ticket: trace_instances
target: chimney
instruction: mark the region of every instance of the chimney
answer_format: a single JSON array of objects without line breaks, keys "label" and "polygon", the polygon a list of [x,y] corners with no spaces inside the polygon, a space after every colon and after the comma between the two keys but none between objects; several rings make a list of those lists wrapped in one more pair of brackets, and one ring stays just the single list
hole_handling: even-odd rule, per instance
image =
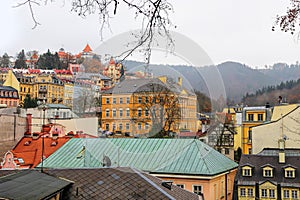
[{"label": "chimney", "polygon": [[278,140],[279,150],[279,163],[285,163],[285,154],[284,150],[285,146],[285,141],[284,139],[280,139]]},{"label": "chimney", "polygon": [[26,131],[24,135],[27,136],[31,136],[32,126],[32,114],[27,114],[26,117]]}]

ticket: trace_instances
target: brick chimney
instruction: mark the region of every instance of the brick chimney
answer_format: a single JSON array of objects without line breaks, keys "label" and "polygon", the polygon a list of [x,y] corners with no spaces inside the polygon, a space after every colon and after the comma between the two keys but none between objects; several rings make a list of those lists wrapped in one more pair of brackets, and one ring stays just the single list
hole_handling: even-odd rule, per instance
[{"label": "brick chimney", "polygon": [[32,114],[27,114],[26,117],[26,130],[24,134],[24,136],[31,136],[32,132]]}]

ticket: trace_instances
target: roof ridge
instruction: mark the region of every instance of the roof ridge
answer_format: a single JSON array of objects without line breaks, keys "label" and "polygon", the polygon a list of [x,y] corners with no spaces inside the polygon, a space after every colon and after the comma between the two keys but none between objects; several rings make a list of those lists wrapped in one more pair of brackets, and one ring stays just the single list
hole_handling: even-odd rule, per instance
[{"label": "roof ridge", "polygon": [[[199,153],[202,160],[203,160],[204,164],[209,172],[209,173],[213,173],[212,172],[210,168],[207,163],[206,159],[203,158],[207,156],[206,155],[211,152],[212,149],[210,146],[211,149],[209,150],[209,149],[207,150],[203,145],[204,143],[199,143],[200,142],[201,142],[200,139],[198,143],[197,144],[196,140],[194,141],[196,144],[196,146],[198,150],[198,154]],[[206,150],[209,152],[204,155],[204,157],[201,153],[201,150],[199,146],[201,144],[202,147],[206,149],[204,150]]]},{"label": "roof ridge", "polygon": [[160,187],[148,178],[141,173],[140,171],[135,169],[136,168],[130,167],[133,171],[147,182],[152,185],[152,186],[158,190],[166,196],[171,200],[175,200],[175,198],[165,191]]}]

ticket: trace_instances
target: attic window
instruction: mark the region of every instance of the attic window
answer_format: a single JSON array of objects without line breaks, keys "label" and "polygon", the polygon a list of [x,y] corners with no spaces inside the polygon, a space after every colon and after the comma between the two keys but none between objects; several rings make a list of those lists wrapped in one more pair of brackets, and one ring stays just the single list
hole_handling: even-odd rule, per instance
[{"label": "attic window", "polygon": [[242,168],[242,175],[245,176],[252,176],[252,168],[249,166],[245,166],[243,167]]},{"label": "attic window", "polygon": [[32,141],[26,141],[24,144],[24,146],[29,146],[31,142]]},{"label": "attic window", "polygon": [[263,170],[263,177],[273,177],[273,168],[271,167],[264,167]]},{"label": "attic window", "polygon": [[291,167],[288,167],[284,169],[285,173],[285,178],[295,178],[295,169]]}]

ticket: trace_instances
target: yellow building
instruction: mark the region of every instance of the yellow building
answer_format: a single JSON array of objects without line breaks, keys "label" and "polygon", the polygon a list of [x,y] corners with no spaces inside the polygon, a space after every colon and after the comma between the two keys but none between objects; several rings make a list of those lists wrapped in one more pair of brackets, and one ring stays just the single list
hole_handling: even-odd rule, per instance
[{"label": "yellow building", "polygon": [[74,82],[69,80],[62,80],[64,84],[64,91],[63,104],[72,109],[73,108],[73,104],[74,88]]},{"label": "yellow building", "polygon": [[122,75],[122,67],[124,71],[124,69],[121,63],[116,63],[113,58],[111,58],[108,64],[103,71],[103,75],[108,77],[111,78],[112,82],[112,84],[116,84],[116,83],[120,82],[120,79]]},{"label": "yellow building", "polygon": [[62,81],[55,76],[54,76],[50,74],[46,74],[42,73],[43,74],[38,74],[35,78],[35,85],[34,98],[36,98],[39,100],[46,100],[47,103],[63,103],[64,93],[64,85]]},{"label": "yellow building", "polygon": [[252,128],[256,126],[264,123],[268,121],[270,121],[272,113],[271,114],[271,109],[267,106],[258,106],[256,107],[245,107],[243,108],[242,125],[242,139],[241,137],[242,145],[242,153],[245,154],[252,154]]},{"label": "yellow building", "polygon": [[14,88],[15,89],[19,92],[20,92],[20,86],[18,81],[12,70],[8,70],[7,74],[2,77],[6,76],[5,77],[4,80],[5,78],[5,80],[3,84],[3,86],[9,86]]},{"label": "yellow building", "polygon": [[[151,130],[153,134],[158,133],[162,128],[174,132],[179,132],[180,127],[184,127],[192,131],[197,131],[196,104],[196,97],[179,88],[181,87],[174,86],[173,91],[165,90],[168,86],[158,79],[135,79],[133,80],[125,80],[109,90],[102,93],[102,129],[112,132],[121,132],[132,136],[144,134],[149,134]],[[158,124],[163,125],[163,127],[153,126]],[[172,110],[172,122],[171,119],[170,114]]]}]

